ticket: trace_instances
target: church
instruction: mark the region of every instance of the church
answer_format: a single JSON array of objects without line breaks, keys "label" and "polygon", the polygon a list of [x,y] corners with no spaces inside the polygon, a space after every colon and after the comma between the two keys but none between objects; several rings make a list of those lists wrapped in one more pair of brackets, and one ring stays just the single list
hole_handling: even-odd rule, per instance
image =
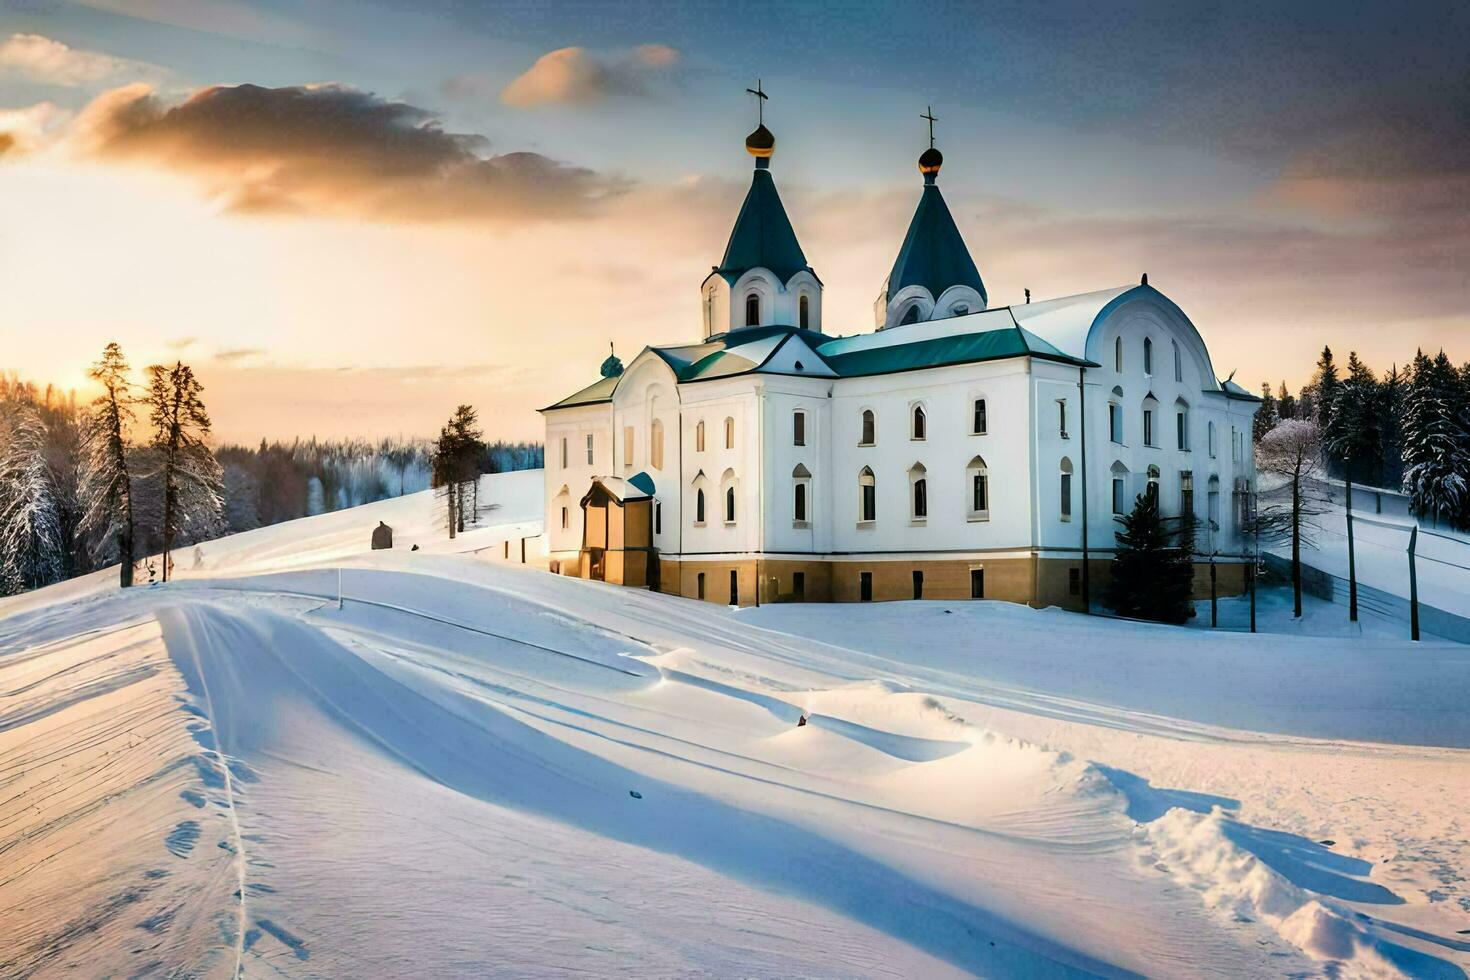
[{"label": "church", "polygon": [[875,330],[839,335],[823,322],[823,284],[798,240],[771,173],[775,137],[762,122],[744,144],[754,160],[753,178],[721,259],[699,286],[699,340],[645,348],[626,365],[609,355],[597,381],[544,409],[546,524],[551,568],[554,572],[734,605],[776,602],[986,598],[1080,609],[1102,597],[1121,516],[1140,494],[1155,494],[1165,517],[1194,516],[1197,595],[1208,596],[1212,570],[1221,596],[1244,589],[1251,548],[1240,532],[1255,486],[1251,425],[1260,400],[1215,371],[1203,338],[1181,308],[1146,281],[1021,305],[991,307],[984,282],[938,186],[943,157],[933,144],[917,160],[923,182],[916,208],[874,306]]}]

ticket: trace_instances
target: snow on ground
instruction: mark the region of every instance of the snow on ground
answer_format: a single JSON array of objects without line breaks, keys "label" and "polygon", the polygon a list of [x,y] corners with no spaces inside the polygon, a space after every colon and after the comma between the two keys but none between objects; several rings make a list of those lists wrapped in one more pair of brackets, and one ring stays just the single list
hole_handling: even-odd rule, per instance
[{"label": "snow on ground", "polygon": [[[503,507],[453,544],[436,540],[427,494],[207,543],[199,566],[172,584],[118,592],[104,576],[0,603],[0,974],[417,975],[1300,976],[1462,976],[1470,958],[1470,849],[1463,815],[1470,803],[1470,647],[1384,638],[1228,634],[1150,626],[987,602],[726,608],[556,576],[496,560],[495,542],[536,530],[540,474],[488,477],[481,492]],[[367,532],[391,508],[399,548],[366,554]]]}]

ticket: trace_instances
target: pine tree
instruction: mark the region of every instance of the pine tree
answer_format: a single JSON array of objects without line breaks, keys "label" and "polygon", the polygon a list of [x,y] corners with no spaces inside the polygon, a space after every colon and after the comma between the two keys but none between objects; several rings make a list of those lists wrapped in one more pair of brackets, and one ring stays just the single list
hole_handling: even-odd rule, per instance
[{"label": "pine tree", "polygon": [[1391,488],[1402,486],[1403,456],[1402,424],[1404,409],[1405,387],[1405,373],[1399,371],[1395,364],[1384,376],[1379,388],[1381,417],[1380,434],[1380,475],[1379,486]]},{"label": "pine tree", "polygon": [[1337,367],[1330,347],[1324,345],[1323,351],[1319,357],[1311,386],[1313,390],[1319,428],[1325,431],[1329,428],[1340,383]]},{"label": "pine tree", "polygon": [[94,401],[84,424],[82,489],[83,511],[81,530],[93,540],[93,557],[98,561],[115,560],[119,562],[121,588],[133,584],[134,546],[134,524],[131,480],[128,467],[128,429],[134,420],[131,384],[128,379],[129,367],[117,343],[110,343],[88,374],[103,387],[103,394]]},{"label": "pine tree", "polygon": [[1113,560],[1106,602],[1121,616],[1181,624],[1193,613],[1192,596],[1193,566],[1187,550],[1178,546],[1159,511],[1156,493],[1138,495],[1131,513],[1115,518],[1122,528],[1116,535],[1118,549]]},{"label": "pine tree", "polygon": [[64,535],[51,472],[45,457],[46,427],[37,410],[25,404],[14,409],[7,425],[7,438],[0,456],[0,594],[11,594],[48,585],[61,579],[64,573],[67,542]]},{"label": "pine tree", "polygon": [[1404,433],[1404,490],[1409,494],[1412,510],[1421,518],[1463,525],[1470,500],[1470,436],[1467,431],[1459,376],[1442,350],[1433,361],[1420,350],[1414,359],[1412,379],[1405,396]]},{"label": "pine tree", "polygon": [[1329,420],[1323,428],[1324,445],[1331,459],[1341,462],[1344,476],[1355,482],[1378,485],[1382,442],[1382,400],[1378,381],[1372,371],[1360,361],[1355,352],[1350,352],[1347,378],[1336,386],[1332,407],[1322,413]]},{"label": "pine tree", "polygon": [[220,532],[223,524],[223,489],[221,468],[207,444],[212,425],[201,398],[203,388],[189,367],[179,362],[172,368],[161,365],[150,366],[148,400],[163,501],[161,528],[164,582],[170,579],[172,546],[190,540],[202,540]]},{"label": "pine tree", "polygon": [[1290,393],[1284,381],[1281,381],[1277,401],[1277,411],[1280,419],[1290,419],[1296,417],[1297,409],[1296,399]]},{"label": "pine tree", "polygon": [[1254,443],[1258,444],[1263,435],[1276,425],[1279,420],[1277,399],[1272,395],[1270,386],[1268,382],[1263,382],[1261,386],[1262,396],[1262,404],[1256,414],[1253,424],[1252,438]]},{"label": "pine tree", "polygon": [[[457,498],[456,508],[459,531],[463,532],[466,526],[465,513],[469,509],[472,521],[478,519],[478,480],[480,473],[479,461],[484,449],[483,433],[479,426],[477,412],[471,405],[463,404],[458,406],[449,423],[449,428],[453,435],[456,456],[454,462]],[[465,507],[467,490],[472,496],[469,508]]]},{"label": "pine tree", "polygon": [[1303,419],[1290,419],[1283,421],[1262,439],[1256,458],[1259,470],[1284,476],[1289,487],[1290,499],[1286,511],[1278,507],[1264,508],[1256,532],[1263,539],[1272,537],[1275,531],[1284,531],[1292,546],[1292,576],[1295,616],[1302,616],[1301,551],[1302,543],[1310,543],[1309,532],[1316,528],[1310,519],[1321,512],[1320,503],[1310,478],[1319,470],[1322,456],[1321,432],[1315,421]]}]

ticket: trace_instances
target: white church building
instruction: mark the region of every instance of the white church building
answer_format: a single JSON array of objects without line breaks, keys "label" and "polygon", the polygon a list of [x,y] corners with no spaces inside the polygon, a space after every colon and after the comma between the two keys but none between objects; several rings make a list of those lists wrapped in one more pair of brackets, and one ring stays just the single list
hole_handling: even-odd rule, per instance
[{"label": "white church building", "polygon": [[805,256],[771,177],[772,134],[763,124],[745,141],[756,168],[723,257],[700,286],[700,340],[644,349],[626,366],[609,356],[600,380],[545,408],[546,526],[553,571],[724,603],[990,598],[1077,608],[1102,595],[1122,515],[1140,493],[1156,493],[1165,517],[1194,516],[1197,593],[1208,594],[1208,556],[1213,556],[1221,595],[1242,590],[1250,548],[1239,532],[1254,486],[1251,428],[1259,400],[1229,380],[1219,380],[1202,337],[1181,308],[1146,282],[1016,306],[990,306],[983,281],[936,183],[943,157],[932,145],[918,160],[924,183],[916,210],[875,306],[876,330],[838,337],[822,323],[822,282]]}]

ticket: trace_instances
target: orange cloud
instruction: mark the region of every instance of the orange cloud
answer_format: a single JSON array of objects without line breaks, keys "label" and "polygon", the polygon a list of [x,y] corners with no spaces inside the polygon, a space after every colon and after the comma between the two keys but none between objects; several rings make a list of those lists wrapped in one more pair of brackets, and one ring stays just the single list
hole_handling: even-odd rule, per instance
[{"label": "orange cloud", "polygon": [[112,84],[127,80],[162,78],[167,72],[157,66],[87,50],[73,48],[63,42],[38,34],[15,33],[0,44],[0,72],[18,76],[32,82],[69,87]]},{"label": "orange cloud", "polygon": [[73,134],[76,147],[90,158],[136,162],[192,175],[236,212],[338,215],[401,222],[470,221],[514,222],[584,216],[625,187],[624,182],[526,151],[485,156],[485,137],[443,131],[434,113],[406,103],[385,101],[370,93],[340,85],[270,88],[247,85],[204,88],[177,105],[163,101],[146,85],[125,86],[100,95],[79,115]]},{"label": "orange cloud", "polygon": [[638,47],[628,54],[611,58],[601,57],[581,47],[568,47],[548,52],[502,90],[500,98],[506,104],[519,109],[559,104],[582,105],[596,103],[610,96],[647,96],[656,75],[672,68],[680,58],[679,51],[664,45],[652,44]]}]

